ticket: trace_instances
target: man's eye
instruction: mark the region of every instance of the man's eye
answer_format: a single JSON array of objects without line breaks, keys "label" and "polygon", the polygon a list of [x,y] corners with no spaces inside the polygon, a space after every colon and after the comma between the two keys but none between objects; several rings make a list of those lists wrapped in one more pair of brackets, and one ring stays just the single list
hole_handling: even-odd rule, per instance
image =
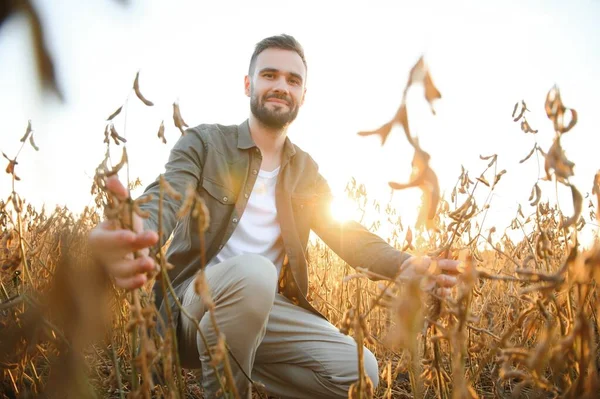
[{"label": "man's eye", "polygon": [[293,79],[289,80],[290,84],[295,85],[299,85],[300,83],[301,82],[297,79]]},{"label": "man's eye", "polygon": [[267,73],[263,75],[265,78],[269,78],[269,79],[274,77],[275,76],[271,73]]}]

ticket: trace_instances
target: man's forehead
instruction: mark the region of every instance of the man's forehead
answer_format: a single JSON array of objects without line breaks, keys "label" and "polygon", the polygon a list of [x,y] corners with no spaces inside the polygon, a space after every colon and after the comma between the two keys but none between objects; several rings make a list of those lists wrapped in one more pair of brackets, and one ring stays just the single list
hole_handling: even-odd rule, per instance
[{"label": "man's forehead", "polygon": [[270,48],[261,52],[256,59],[255,70],[258,71],[265,69],[276,69],[283,72],[291,72],[304,77],[306,73],[306,69],[300,56],[295,51],[272,48]]}]

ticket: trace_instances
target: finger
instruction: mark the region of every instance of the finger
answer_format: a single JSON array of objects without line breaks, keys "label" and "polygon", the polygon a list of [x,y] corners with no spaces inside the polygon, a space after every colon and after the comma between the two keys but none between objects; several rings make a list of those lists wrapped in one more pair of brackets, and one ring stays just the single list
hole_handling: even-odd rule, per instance
[{"label": "finger", "polygon": [[127,254],[154,245],[158,241],[158,237],[155,232],[149,231],[137,234],[129,230],[123,229],[117,230],[95,229],[90,232],[89,240],[92,250],[102,259],[106,261],[123,258]]},{"label": "finger", "polygon": [[147,281],[147,276],[144,274],[139,274],[134,276],[126,278],[119,278],[115,279],[115,285],[120,288],[131,290],[142,287]]},{"label": "finger", "polygon": [[136,237],[132,243],[132,250],[135,251],[147,248],[155,245],[158,241],[158,234],[153,231],[145,231],[140,233],[136,234]]},{"label": "finger", "polygon": [[131,245],[137,238],[135,233],[131,231],[123,229],[115,230],[107,229],[100,225],[90,231],[88,239],[92,251],[96,253],[103,258],[107,258],[106,254],[118,253],[117,257],[123,257],[125,252],[130,252]]},{"label": "finger", "polygon": [[441,274],[436,276],[436,282],[438,286],[443,287],[453,287],[457,282],[457,278],[453,276],[449,275]]},{"label": "finger", "polygon": [[459,266],[462,262],[458,260],[446,259],[437,259],[438,266],[442,273],[454,274],[458,274],[460,273]]},{"label": "finger", "polygon": [[125,186],[121,183],[117,176],[110,176],[106,181],[106,188],[114,194],[121,202],[129,197],[129,193]]},{"label": "finger", "polygon": [[147,256],[143,256],[136,259],[123,259],[113,262],[107,266],[110,274],[116,278],[123,279],[129,278],[134,276],[152,271],[155,268],[153,259]]}]

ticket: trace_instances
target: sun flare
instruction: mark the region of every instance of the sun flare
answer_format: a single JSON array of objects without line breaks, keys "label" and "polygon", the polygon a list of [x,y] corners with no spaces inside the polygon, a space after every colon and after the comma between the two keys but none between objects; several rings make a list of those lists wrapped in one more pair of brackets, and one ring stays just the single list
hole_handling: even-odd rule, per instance
[{"label": "sun flare", "polygon": [[335,197],[332,201],[330,208],[331,214],[335,220],[342,222],[348,221],[354,219],[358,210],[357,205],[347,197]]}]

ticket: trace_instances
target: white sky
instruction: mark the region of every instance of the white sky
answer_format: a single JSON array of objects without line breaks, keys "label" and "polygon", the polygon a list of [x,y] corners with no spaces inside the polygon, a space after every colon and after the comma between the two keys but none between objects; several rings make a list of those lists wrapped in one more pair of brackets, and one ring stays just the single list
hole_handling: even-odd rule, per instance
[{"label": "white sky", "polygon": [[[433,167],[448,195],[464,165],[474,179],[486,167],[479,155],[498,154],[498,170],[507,169],[493,199],[488,225],[508,226],[519,201],[525,202],[539,174],[533,158],[523,166],[517,162],[531,150],[536,138],[544,150],[549,148],[554,134],[543,108],[547,90],[558,83],[566,106],[575,108],[580,116],[578,125],[563,138],[568,157],[576,163],[574,182],[583,194],[590,192],[594,173],[600,168],[598,156],[600,107],[600,1],[534,1],[470,2],[372,1],[368,7],[357,1],[286,2],[240,1],[218,2],[135,0],[125,7],[112,0],[66,1],[37,1],[67,101],[63,105],[40,93],[33,61],[28,27],[24,18],[13,18],[0,29],[0,108],[3,112],[0,150],[14,157],[28,119],[32,119],[39,153],[27,146],[19,157],[17,191],[35,205],[65,204],[77,212],[90,202],[91,176],[104,155],[103,134],[106,117],[125,101],[137,69],[143,93],[156,104],[151,109],[144,106],[133,96],[129,99],[126,134],[132,174],[148,185],[162,170],[170,148],[181,133],[172,125],[172,102],[179,99],[184,120],[191,126],[203,123],[238,124],[249,115],[249,103],[243,92],[243,79],[255,43],[267,36],[286,32],[293,35],[304,45],[308,66],[308,89],[306,102],[288,136],[313,156],[336,193],[341,194],[351,175],[365,183],[370,194],[386,201],[389,196],[388,180],[407,181],[413,152],[400,130],[395,129],[383,149],[376,138],[358,138],[357,131],[377,128],[396,112],[409,69],[423,53],[443,98],[436,103],[437,116],[431,115],[419,89],[409,95],[410,127],[418,134],[423,148],[431,154]],[[414,222],[420,195],[418,189],[394,193],[394,200],[407,225]],[[511,117],[514,102],[524,99],[531,110],[528,119],[539,135],[524,135]],[[0,198],[6,198],[11,191],[9,175],[0,174]],[[161,119],[165,120],[168,145],[163,145],[156,136]],[[561,187],[563,212],[571,212],[570,193]],[[554,183],[540,183],[546,194],[555,199]],[[123,136],[125,120],[122,113],[115,123]],[[583,214],[589,219],[586,199]]]}]

